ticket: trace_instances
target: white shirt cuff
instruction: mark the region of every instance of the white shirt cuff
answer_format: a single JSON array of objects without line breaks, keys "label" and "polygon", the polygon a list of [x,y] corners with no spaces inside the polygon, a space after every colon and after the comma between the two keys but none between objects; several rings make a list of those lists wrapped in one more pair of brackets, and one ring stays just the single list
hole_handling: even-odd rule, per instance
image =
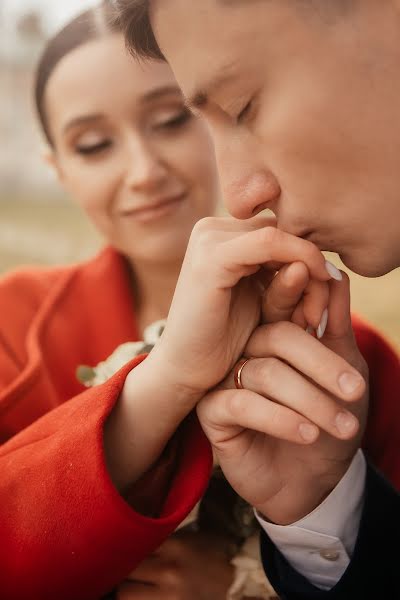
[{"label": "white shirt cuff", "polygon": [[316,587],[326,590],[331,589],[340,580],[346,569],[353,553],[357,538],[364,500],[366,476],[366,462],[363,454],[360,449],[356,454],[347,472],[329,496],[311,513],[302,519],[290,525],[282,526],[268,522],[255,510],[256,517],[262,527],[279,550],[293,567]]}]

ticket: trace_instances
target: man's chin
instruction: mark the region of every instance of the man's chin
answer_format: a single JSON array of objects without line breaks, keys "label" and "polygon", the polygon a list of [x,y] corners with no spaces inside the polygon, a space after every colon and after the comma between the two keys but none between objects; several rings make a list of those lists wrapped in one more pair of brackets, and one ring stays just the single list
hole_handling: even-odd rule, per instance
[{"label": "man's chin", "polygon": [[339,256],[344,265],[354,273],[361,276],[369,278],[377,278],[385,275],[397,267],[391,267],[387,265],[382,265],[376,260],[372,260],[366,261],[365,258],[359,259],[353,255],[339,254]]}]

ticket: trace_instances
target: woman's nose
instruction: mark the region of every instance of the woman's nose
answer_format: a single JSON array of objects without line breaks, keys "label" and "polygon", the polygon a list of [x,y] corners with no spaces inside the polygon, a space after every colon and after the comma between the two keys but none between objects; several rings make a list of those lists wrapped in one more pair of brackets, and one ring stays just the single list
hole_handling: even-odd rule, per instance
[{"label": "woman's nose", "polygon": [[136,143],[134,148],[130,151],[126,169],[126,183],[130,189],[143,192],[156,190],[161,185],[168,175],[168,168],[161,156],[155,150],[143,143]]}]

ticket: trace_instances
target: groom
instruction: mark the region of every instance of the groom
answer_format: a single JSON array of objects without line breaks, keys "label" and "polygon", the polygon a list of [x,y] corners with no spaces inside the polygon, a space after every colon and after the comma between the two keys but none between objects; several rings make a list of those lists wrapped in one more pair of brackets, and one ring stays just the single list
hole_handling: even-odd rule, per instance
[{"label": "groom", "polygon": [[[337,252],[349,269],[366,276],[380,276],[400,266],[400,187],[399,168],[400,146],[400,0],[204,0],[197,2],[182,0],[120,0],[121,19],[130,47],[139,54],[168,59],[192,110],[205,119],[213,136],[226,206],[234,217],[245,219],[268,207],[275,213],[279,228],[313,242],[322,250]],[[297,479],[298,493],[291,498],[290,511],[267,500],[260,521],[266,533],[261,543],[266,572],[283,599],[396,597],[397,591],[398,538],[400,533],[400,503],[398,494],[366,461],[358,447],[350,447],[349,464],[332,479],[332,467],[343,455],[345,441],[330,440],[330,454],[323,471],[312,477],[315,464],[326,458],[318,444],[311,450]],[[268,477],[251,478],[243,472],[241,481],[236,481],[242,463],[232,450],[228,464],[221,463],[228,478],[254,506],[260,496],[270,499],[275,495],[268,487]],[[198,412],[214,446],[224,424],[218,422],[222,391],[211,396]],[[252,453],[254,466],[260,459],[260,451]],[[273,471],[277,463],[269,456],[268,468]],[[279,472],[283,482],[289,473]],[[295,460],[297,447],[290,448]]]}]

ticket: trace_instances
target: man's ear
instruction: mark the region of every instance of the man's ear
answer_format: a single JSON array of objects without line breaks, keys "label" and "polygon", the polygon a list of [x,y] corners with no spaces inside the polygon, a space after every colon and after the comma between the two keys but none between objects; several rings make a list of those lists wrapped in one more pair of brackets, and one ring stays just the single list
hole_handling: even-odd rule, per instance
[{"label": "man's ear", "polygon": [[47,148],[42,152],[42,157],[45,163],[50,166],[50,168],[54,171],[59,182],[62,182],[63,178],[63,173],[61,167],[59,163],[58,158],[53,149]]}]

